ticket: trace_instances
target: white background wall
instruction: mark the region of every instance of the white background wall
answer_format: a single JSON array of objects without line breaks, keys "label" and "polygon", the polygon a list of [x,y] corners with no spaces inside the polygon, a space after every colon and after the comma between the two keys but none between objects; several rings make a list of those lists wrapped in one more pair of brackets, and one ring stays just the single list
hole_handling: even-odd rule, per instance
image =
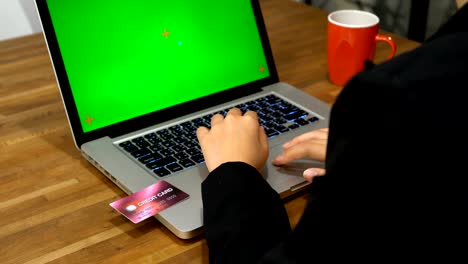
[{"label": "white background wall", "polygon": [[38,32],[42,30],[37,14],[35,5],[33,0],[0,0],[0,41],[3,40],[14,38]]}]

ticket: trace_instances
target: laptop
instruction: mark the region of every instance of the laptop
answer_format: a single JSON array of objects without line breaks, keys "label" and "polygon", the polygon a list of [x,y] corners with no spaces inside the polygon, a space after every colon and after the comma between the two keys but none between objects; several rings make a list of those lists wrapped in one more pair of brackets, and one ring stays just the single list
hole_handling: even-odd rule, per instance
[{"label": "laptop", "polygon": [[203,233],[201,183],[208,174],[195,132],[198,126],[209,126],[211,116],[216,113],[224,114],[233,107],[257,112],[269,138],[270,155],[262,174],[267,182],[284,198],[308,187],[302,176],[304,168],[324,165],[318,161],[301,160],[284,167],[274,167],[270,160],[282,152],[282,144],[305,132],[328,126],[330,106],[292,86],[279,81],[258,1],[243,0],[229,1],[210,0],[154,1],[35,0],[54,70],[76,146],[84,157],[126,193],[131,194],[159,181],[164,180],[189,194],[189,198],[155,215],[158,220],[179,238],[187,239]]}]

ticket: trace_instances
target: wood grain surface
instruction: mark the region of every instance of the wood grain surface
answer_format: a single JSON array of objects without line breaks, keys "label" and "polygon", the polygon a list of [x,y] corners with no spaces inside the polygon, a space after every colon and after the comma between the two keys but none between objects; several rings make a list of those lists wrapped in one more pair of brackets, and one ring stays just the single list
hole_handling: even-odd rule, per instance
[{"label": "wood grain surface", "polygon": [[[126,195],[84,159],[74,145],[43,36],[35,35],[0,42],[0,262],[5,264],[18,263],[208,263],[208,249],[203,235],[189,240],[181,240],[171,233],[153,217],[135,225],[113,210],[108,204]],[[261,4],[279,74],[281,80],[289,83],[332,104],[341,88],[330,84],[327,78],[326,67],[326,13],[313,7],[287,0],[261,0]],[[293,227],[297,223],[307,200],[306,193],[284,201]],[[396,35],[392,35],[398,46],[398,53],[413,49],[419,44]],[[387,46],[378,46],[377,61],[382,61],[388,54]]]}]

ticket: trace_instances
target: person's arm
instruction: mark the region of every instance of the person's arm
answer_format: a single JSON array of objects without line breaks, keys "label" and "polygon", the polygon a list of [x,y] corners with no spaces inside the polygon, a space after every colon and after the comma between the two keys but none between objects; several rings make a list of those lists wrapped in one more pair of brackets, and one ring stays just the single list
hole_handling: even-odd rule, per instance
[{"label": "person's arm", "polygon": [[211,130],[201,126],[196,132],[210,173],[202,185],[202,189],[204,226],[206,233],[211,263],[255,263],[268,251],[285,238],[290,232],[290,224],[284,207],[281,202],[279,195],[270,187],[259,172],[264,166],[268,156],[268,143],[264,130],[259,125],[256,113],[248,112],[243,115],[239,109],[235,108],[229,111],[225,118],[218,114],[211,119]]},{"label": "person's arm", "polygon": [[[210,129],[203,127],[199,128],[197,133],[205,158],[207,167],[210,173],[202,185],[202,193],[204,216],[204,224],[209,250],[210,262],[215,263],[280,263],[291,262],[302,254],[297,254],[300,249],[304,239],[303,235],[291,237],[291,230],[287,214],[278,193],[270,187],[259,172],[264,165],[268,155],[268,143],[264,130],[259,125],[257,115],[253,112],[248,112],[243,116],[239,109],[234,108],[227,114],[225,118],[220,115],[213,116]],[[305,157],[324,161],[328,129],[319,129],[299,136],[283,145],[284,152],[274,160],[275,164],[280,166],[288,163],[293,160]],[[319,175],[323,175],[325,170],[318,168],[310,168],[304,173],[304,177],[311,182],[312,178],[307,176],[307,171],[314,170]]]},{"label": "person's arm", "polygon": [[202,185],[202,190],[204,214],[204,225],[209,249],[210,263],[256,263],[268,251],[287,238],[291,230],[287,214],[278,194],[270,187],[255,168],[243,162],[229,162],[221,165],[211,172]]}]

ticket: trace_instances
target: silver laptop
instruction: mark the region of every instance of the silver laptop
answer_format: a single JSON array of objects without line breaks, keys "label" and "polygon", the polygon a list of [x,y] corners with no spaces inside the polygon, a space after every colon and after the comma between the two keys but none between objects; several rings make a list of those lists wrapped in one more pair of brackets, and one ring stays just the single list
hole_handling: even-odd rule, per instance
[{"label": "silver laptop", "polygon": [[191,196],[187,199],[154,216],[178,237],[187,239],[203,232],[201,183],[208,174],[195,132],[197,126],[209,126],[211,116],[215,113],[225,114],[232,107],[256,111],[268,135],[271,152],[263,173],[266,180],[283,198],[306,188],[301,172],[307,167],[324,165],[319,162],[302,160],[286,167],[277,168],[271,165],[271,159],[282,152],[281,144],[304,132],[328,126],[329,105],[287,84],[279,81],[258,1],[242,0],[231,1],[209,0],[152,1],[36,0],[44,34],[76,146],[88,160],[126,193],[130,194],[161,180],[167,181]]}]

